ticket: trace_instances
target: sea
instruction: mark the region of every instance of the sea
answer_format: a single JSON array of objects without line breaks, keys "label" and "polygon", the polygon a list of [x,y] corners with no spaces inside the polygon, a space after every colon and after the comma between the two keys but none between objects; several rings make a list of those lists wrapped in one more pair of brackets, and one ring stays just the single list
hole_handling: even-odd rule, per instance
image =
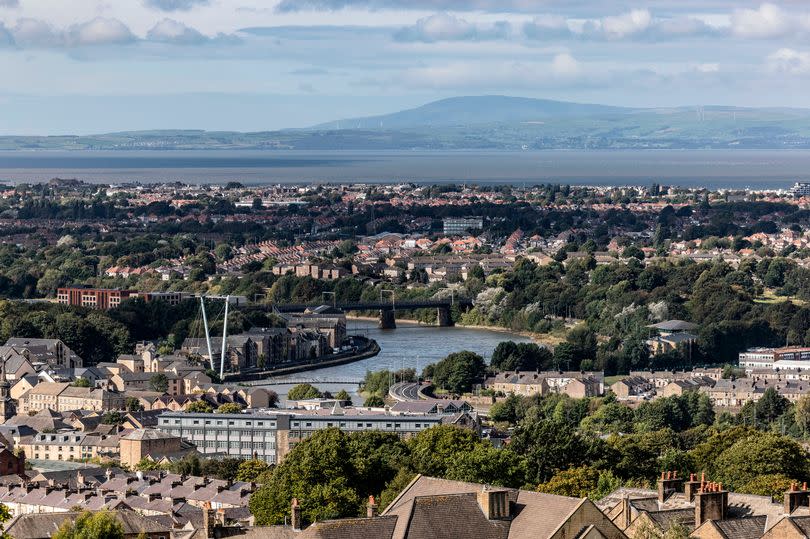
[{"label": "sea", "polygon": [[551,183],[582,185],[642,185],[659,184],[716,189],[786,189],[797,181],[810,181],[810,150],[714,150],[567,150],[512,151],[305,151],[257,150],[208,150],[48,151],[0,151],[0,183],[10,184],[45,182],[55,177],[72,178],[98,184],[181,182],[192,184],[214,184],[237,181],[247,185],[279,184],[376,183],[409,182],[420,184],[443,184],[448,183],[529,185]]}]

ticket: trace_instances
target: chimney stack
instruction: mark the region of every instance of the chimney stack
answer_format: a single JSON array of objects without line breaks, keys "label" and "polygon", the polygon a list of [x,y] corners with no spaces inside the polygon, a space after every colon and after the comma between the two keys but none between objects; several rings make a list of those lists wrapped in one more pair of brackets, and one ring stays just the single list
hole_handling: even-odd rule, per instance
[{"label": "chimney stack", "polygon": [[510,518],[510,512],[509,491],[504,489],[493,490],[489,486],[484,485],[477,495],[479,505],[482,511],[488,520],[502,520]]},{"label": "chimney stack", "polygon": [[621,530],[623,531],[627,530],[630,526],[632,522],[632,509],[629,496],[624,495],[622,499],[622,523]]},{"label": "chimney stack", "polygon": [[373,495],[368,497],[367,512],[367,518],[373,518],[378,516],[378,506]]},{"label": "chimney stack", "polygon": [[297,498],[293,498],[291,506],[291,526],[294,531],[302,531],[302,511]]},{"label": "chimney stack", "polygon": [[728,492],[723,489],[722,484],[703,481],[699,490],[695,495],[695,526],[696,528],[708,520],[725,520],[728,503]]},{"label": "chimney stack", "polygon": [[807,483],[804,483],[800,489],[796,483],[792,483],[790,490],[784,494],[784,512],[789,515],[793,513],[798,507],[810,505],[810,493],[807,488]]},{"label": "chimney stack", "polygon": [[210,539],[215,537],[216,521],[216,510],[212,509],[210,502],[206,502],[203,508],[203,527],[206,537]]},{"label": "chimney stack", "polygon": [[688,502],[693,502],[695,497],[696,492],[699,490],[701,483],[702,482],[698,481],[695,474],[690,474],[689,480],[684,483],[684,496]]},{"label": "chimney stack", "polygon": [[661,477],[658,481],[658,499],[659,503],[664,503],[673,493],[678,492],[683,481],[677,477],[677,471],[661,472]]}]

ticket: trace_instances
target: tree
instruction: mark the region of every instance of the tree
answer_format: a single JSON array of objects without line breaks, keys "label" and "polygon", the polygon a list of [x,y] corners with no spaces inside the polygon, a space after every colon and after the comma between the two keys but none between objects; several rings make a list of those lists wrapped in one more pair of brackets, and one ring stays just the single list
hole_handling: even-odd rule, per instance
[{"label": "tree", "polygon": [[534,343],[516,343],[512,341],[505,341],[498,344],[493,353],[490,364],[491,367],[499,371],[526,370],[541,370],[547,368],[551,362],[552,354],[549,350]]},{"label": "tree", "polygon": [[350,403],[351,401],[351,397],[349,394],[345,389],[341,389],[341,390],[337,392],[334,398],[337,400]]},{"label": "tree", "polygon": [[364,403],[364,407],[372,407],[377,408],[385,406],[385,402],[383,398],[377,395],[372,395],[366,399]]},{"label": "tree", "polygon": [[255,460],[246,460],[240,463],[236,475],[236,480],[246,482],[258,482],[266,472],[271,470],[270,466],[263,460],[253,459]]},{"label": "tree", "polygon": [[449,425],[440,425],[423,431],[407,441],[411,453],[409,466],[414,472],[436,477],[444,477],[449,469],[453,464],[457,453],[471,452],[480,441],[475,433],[471,430]]},{"label": "tree", "polygon": [[244,407],[237,403],[224,403],[216,409],[217,413],[230,414],[237,414],[241,412]]},{"label": "tree", "polygon": [[471,391],[474,384],[482,382],[485,374],[486,366],[483,358],[478,354],[467,351],[452,353],[434,365],[433,374],[433,382],[437,386],[455,393],[460,394]]},{"label": "tree", "polygon": [[79,377],[73,382],[72,386],[74,387],[87,388],[91,387],[91,383],[89,379],[81,377]]},{"label": "tree", "polygon": [[193,402],[186,406],[185,411],[187,413],[209,413],[213,412],[212,406],[207,402],[203,400],[198,400]]},{"label": "tree", "polygon": [[525,464],[524,459],[507,448],[502,450],[494,447],[489,443],[483,442],[476,445],[471,451],[457,452],[450,462],[445,476],[447,479],[520,488],[525,482]]},{"label": "tree", "polygon": [[563,422],[547,419],[531,419],[526,418],[516,429],[510,447],[513,451],[526,457],[526,481],[537,484],[547,481],[556,473],[583,462],[594,462],[600,459],[600,447],[603,443],[599,438],[586,440]]},{"label": "tree", "polygon": [[101,423],[105,424],[114,425],[118,425],[122,424],[124,419],[122,415],[119,411],[109,411],[102,416]]},{"label": "tree", "polygon": [[787,437],[769,433],[756,433],[738,441],[720,454],[715,465],[715,474],[718,480],[733,489],[749,483],[762,476],[780,474],[792,478],[805,479],[808,475],[808,463],[803,448],[796,442]]},{"label": "tree", "polygon": [[282,524],[287,516],[292,498],[297,498],[301,505],[303,519],[307,522],[359,515],[361,498],[351,481],[355,476],[349,444],[349,435],[334,428],[319,431],[297,445],[273,471],[269,481],[257,490],[250,499],[249,505],[258,525]]},{"label": "tree", "polygon": [[384,510],[413,480],[416,476],[416,474],[407,468],[401,468],[393,479],[389,481],[382,493],[379,500],[379,506],[380,510]]},{"label": "tree", "polygon": [[150,378],[149,382],[150,390],[162,393],[166,393],[168,389],[169,382],[167,376],[162,373],[156,373]]},{"label": "tree", "polygon": [[600,474],[599,470],[589,466],[581,466],[558,472],[546,482],[538,484],[537,491],[563,496],[576,497],[578,498],[587,497],[597,489]]},{"label": "tree", "polygon": [[377,494],[383,491],[390,480],[396,476],[399,471],[408,460],[409,454],[409,448],[399,436],[394,433],[373,430],[353,433],[349,437],[349,449],[351,453],[351,462],[355,475],[356,484],[362,486],[363,494]]},{"label": "tree", "polygon": [[757,419],[769,423],[771,423],[787,411],[790,404],[788,400],[777,392],[773,387],[769,387],[755,404]]},{"label": "tree", "polygon": [[55,539],[124,539],[124,530],[122,525],[113,512],[105,510],[97,512],[84,511],[75,518],[75,521],[67,518],[51,538]]},{"label": "tree", "polygon": [[769,496],[773,499],[780,499],[786,491],[790,490],[791,486],[799,482],[782,474],[769,474],[767,475],[759,476],[739,487],[737,491],[743,493],[753,494],[763,496]]},{"label": "tree", "polygon": [[138,398],[134,397],[127,397],[125,403],[125,407],[128,412],[139,412],[145,410]]},{"label": "tree", "polygon": [[291,388],[288,393],[287,398],[292,401],[321,398],[322,394],[317,388],[312,385],[307,383],[299,384]]},{"label": "tree", "polygon": [[807,435],[810,431],[810,395],[803,395],[796,404],[794,413],[795,415],[795,421],[804,434]]}]

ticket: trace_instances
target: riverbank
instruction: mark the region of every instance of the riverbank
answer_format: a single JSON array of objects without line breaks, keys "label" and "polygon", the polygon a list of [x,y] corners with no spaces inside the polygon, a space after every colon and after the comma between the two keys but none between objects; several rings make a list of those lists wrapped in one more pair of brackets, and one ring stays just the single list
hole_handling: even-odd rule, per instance
[{"label": "riverbank", "polygon": [[276,377],[349,364],[374,357],[380,353],[381,349],[378,343],[373,339],[368,339],[368,342],[364,348],[356,352],[349,355],[340,355],[331,359],[327,359],[316,362],[311,362],[299,363],[282,367],[275,369],[245,374],[226,376],[224,382],[237,382],[260,381],[270,377]]},{"label": "riverbank", "polygon": [[[452,327],[468,329],[477,329],[523,336],[524,337],[530,339],[537,344],[547,346],[552,348],[558,344],[564,341],[564,338],[549,334],[508,329],[500,326],[456,324]],[[396,324],[416,326],[437,327],[433,324],[427,324],[414,320],[410,319],[396,318]],[[361,316],[347,316],[347,320],[366,321],[376,322],[379,321],[379,317]]]}]

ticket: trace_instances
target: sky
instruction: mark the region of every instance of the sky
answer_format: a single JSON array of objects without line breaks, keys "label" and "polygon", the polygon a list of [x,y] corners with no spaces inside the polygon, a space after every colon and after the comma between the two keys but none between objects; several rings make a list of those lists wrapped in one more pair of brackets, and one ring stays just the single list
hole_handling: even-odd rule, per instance
[{"label": "sky", "polygon": [[810,107],[810,1],[786,0],[765,3],[740,0],[317,0],[0,0],[0,135],[85,134],[147,129],[195,129],[256,131],[308,126],[337,119],[393,112],[450,96],[498,94],[639,107],[721,105]]}]

